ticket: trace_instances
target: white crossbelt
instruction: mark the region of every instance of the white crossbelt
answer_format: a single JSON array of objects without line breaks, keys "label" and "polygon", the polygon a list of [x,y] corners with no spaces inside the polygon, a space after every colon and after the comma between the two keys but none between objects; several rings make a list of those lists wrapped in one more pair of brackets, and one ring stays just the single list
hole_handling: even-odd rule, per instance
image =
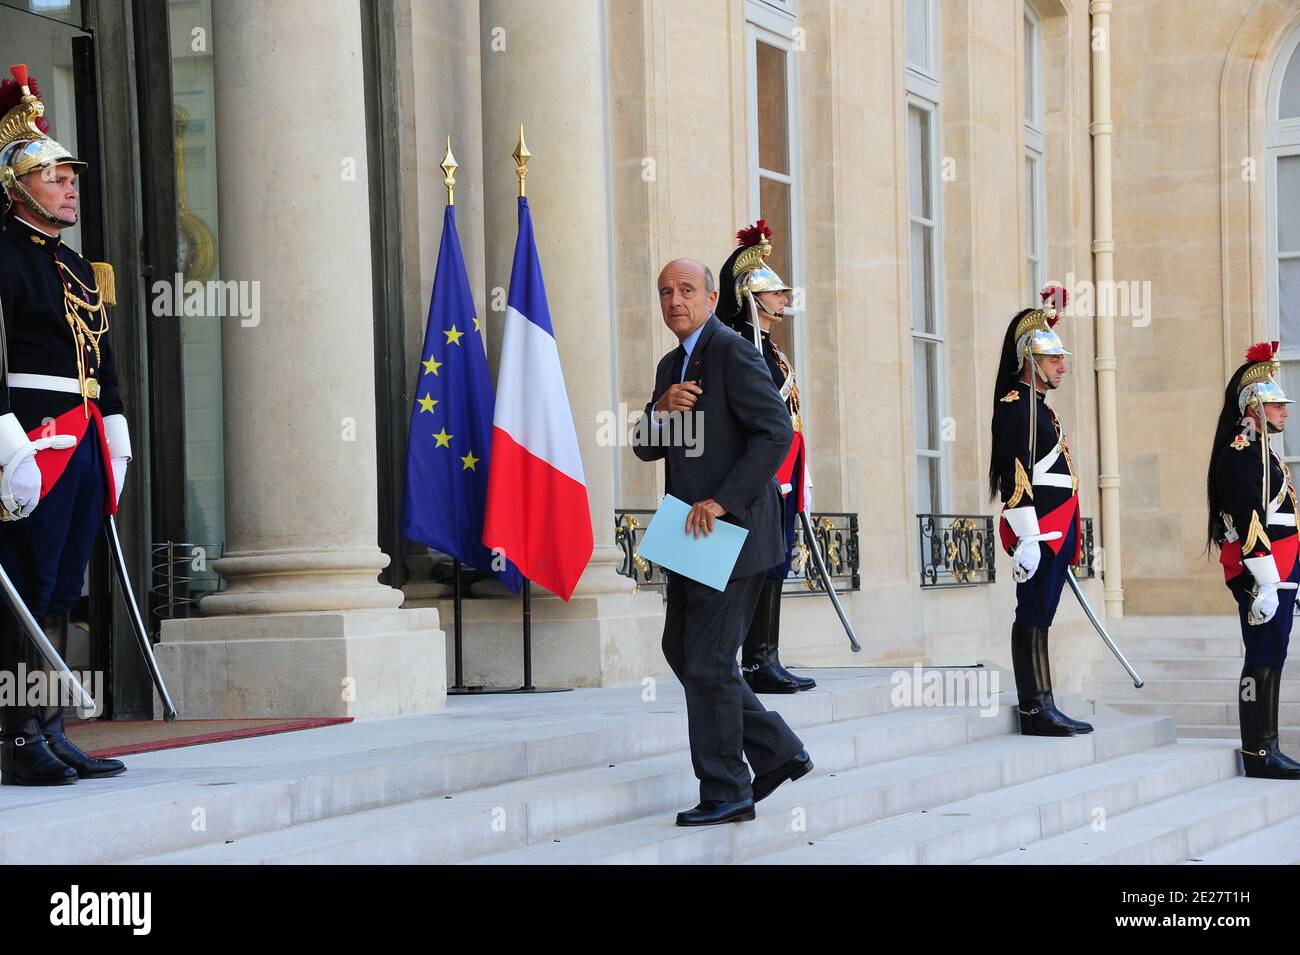
[{"label": "white crossbelt", "polygon": [[1049,469],[1055,464],[1062,452],[1062,447],[1059,442],[1054,448],[1034,465],[1032,483],[1036,486],[1052,486],[1073,489],[1073,479],[1069,473],[1049,473]]},{"label": "white crossbelt", "polygon": [[1287,495],[1285,486],[1275,499],[1270,501],[1266,509],[1266,525],[1296,527],[1296,515],[1292,513],[1279,513],[1281,506]]},{"label": "white crossbelt", "polygon": [[7,384],[11,387],[80,394],[81,388],[77,378],[25,373],[10,373]]}]

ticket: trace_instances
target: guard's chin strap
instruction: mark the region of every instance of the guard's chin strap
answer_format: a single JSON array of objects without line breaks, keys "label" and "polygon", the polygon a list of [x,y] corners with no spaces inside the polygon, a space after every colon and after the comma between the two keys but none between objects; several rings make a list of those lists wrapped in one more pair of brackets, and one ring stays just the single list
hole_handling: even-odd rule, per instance
[{"label": "guard's chin strap", "polygon": [[5,187],[10,190],[31,210],[48,223],[58,228],[64,228],[76,224],[75,221],[69,222],[60,218],[48,210],[15,178]]},{"label": "guard's chin strap", "polygon": [[767,314],[775,318],[780,318],[781,316],[762,301],[757,299],[750,293],[755,300],[758,308]]},{"label": "guard's chin strap", "polygon": [[756,298],[752,292],[746,289],[744,293],[749,304],[751,316],[751,324],[753,331],[752,341],[755,347],[761,355],[762,351],[762,346],[760,325],[757,312],[757,305]]}]

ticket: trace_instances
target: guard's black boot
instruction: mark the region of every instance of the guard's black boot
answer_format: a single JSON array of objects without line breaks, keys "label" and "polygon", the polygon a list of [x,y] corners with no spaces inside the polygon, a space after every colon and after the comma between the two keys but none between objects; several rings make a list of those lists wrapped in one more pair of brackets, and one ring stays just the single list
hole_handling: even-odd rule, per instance
[{"label": "guard's black boot", "polygon": [[71,784],[77,781],[76,771],[53,754],[41,733],[36,708],[19,704],[26,689],[26,679],[18,680],[20,658],[25,661],[26,655],[19,641],[27,641],[27,637],[19,631],[17,622],[8,608],[0,608],[0,669],[12,675],[14,693],[19,694],[17,700],[5,701],[5,705],[0,705],[0,785],[23,785],[34,786]]},{"label": "guard's black boot", "polygon": [[[796,678],[780,665],[776,644],[779,622],[780,581],[765,579],[742,651],[742,674],[750,689],[757,694],[794,694],[801,688]],[[773,619],[773,606],[778,614],[777,621]]]},{"label": "guard's black boot", "polygon": [[1300,779],[1300,765],[1280,752],[1278,745],[1278,714],[1281,670],[1246,663],[1243,667],[1238,692],[1244,774],[1250,778]]},{"label": "guard's black boot", "polygon": [[1012,659],[1019,704],[1018,708],[1019,726],[1021,735],[1062,737],[1076,735],[1076,731],[1063,715],[1049,703],[1051,689],[1050,674],[1045,665],[1045,652],[1040,660],[1035,651],[1036,627],[1014,623],[1012,629]]},{"label": "guard's black boot", "polygon": [[765,600],[769,616],[768,642],[770,647],[769,662],[779,674],[795,683],[800,691],[814,689],[817,682],[813,679],[796,675],[786,669],[779,659],[780,616],[783,588],[783,581],[765,579],[763,595],[760,599],[759,612],[762,612]]},{"label": "guard's black boot", "polygon": [[[65,763],[73,768],[79,778],[104,778],[118,775],[126,771],[126,766],[120,760],[96,758],[85,753],[67,737],[64,724],[64,709],[59,700],[54,698],[50,704],[40,709],[40,728],[52,753]],[[68,613],[64,611],[43,615],[40,621],[43,630],[53,646],[66,661]],[[51,682],[51,693],[57,689]]]},{"label": "guard's black boot", "polygon": [[1048,651],[1048,628],[1034,627],[1034,663],[1036,671],[1041,673],[1041,683],[1047,687],[1044,700],[1048,710],[1072,727],[1076,734],[1085,735],[1093,732],[1094,728],[1091,724],[1071,718],[1056,707],[1053,694]]}]

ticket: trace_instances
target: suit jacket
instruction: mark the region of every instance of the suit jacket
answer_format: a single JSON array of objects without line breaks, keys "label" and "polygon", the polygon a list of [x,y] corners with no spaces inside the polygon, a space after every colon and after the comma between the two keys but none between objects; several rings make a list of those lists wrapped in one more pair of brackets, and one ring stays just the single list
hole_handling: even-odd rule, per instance
[{"label": "suit jacket", "polygon": [[656,371],[655,390],[645,409],[646,416],[634,436],[633,451],[642,461],[664,460],[667,492],[689,504],[713,497],[728,513],[721,519],[750,530],[730,577],[734,579],[760,573],[782,562],[785,554],[781,496],[774,476],[792,443],[793,431],[788,409],[778,393],[765,362],[754,347],[711,315],[694,346],[685,378],[696,381],[703,388],[692,419],[696,426],[693,449],[679,442],[666,445],[661,440],[674,430],[669,423],[660,431],[651,426],[654,405],[676,379],[672,376],[682,351],[680,346],[661,358]]}]

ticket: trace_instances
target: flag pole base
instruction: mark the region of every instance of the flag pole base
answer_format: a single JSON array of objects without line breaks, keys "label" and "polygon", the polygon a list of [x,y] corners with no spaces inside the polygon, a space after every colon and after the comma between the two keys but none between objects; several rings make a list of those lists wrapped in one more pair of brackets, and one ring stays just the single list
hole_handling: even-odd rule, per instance
[{"label": "flag pole base", "polygon": [[569,687],[556,687],[552,688],[530,687],[500,688],[496,687],[467,686],[461,687],[448,688],[447,695],[465,695],[469,696],[486,695],[550,693],[571,692],[573,688]]}]

